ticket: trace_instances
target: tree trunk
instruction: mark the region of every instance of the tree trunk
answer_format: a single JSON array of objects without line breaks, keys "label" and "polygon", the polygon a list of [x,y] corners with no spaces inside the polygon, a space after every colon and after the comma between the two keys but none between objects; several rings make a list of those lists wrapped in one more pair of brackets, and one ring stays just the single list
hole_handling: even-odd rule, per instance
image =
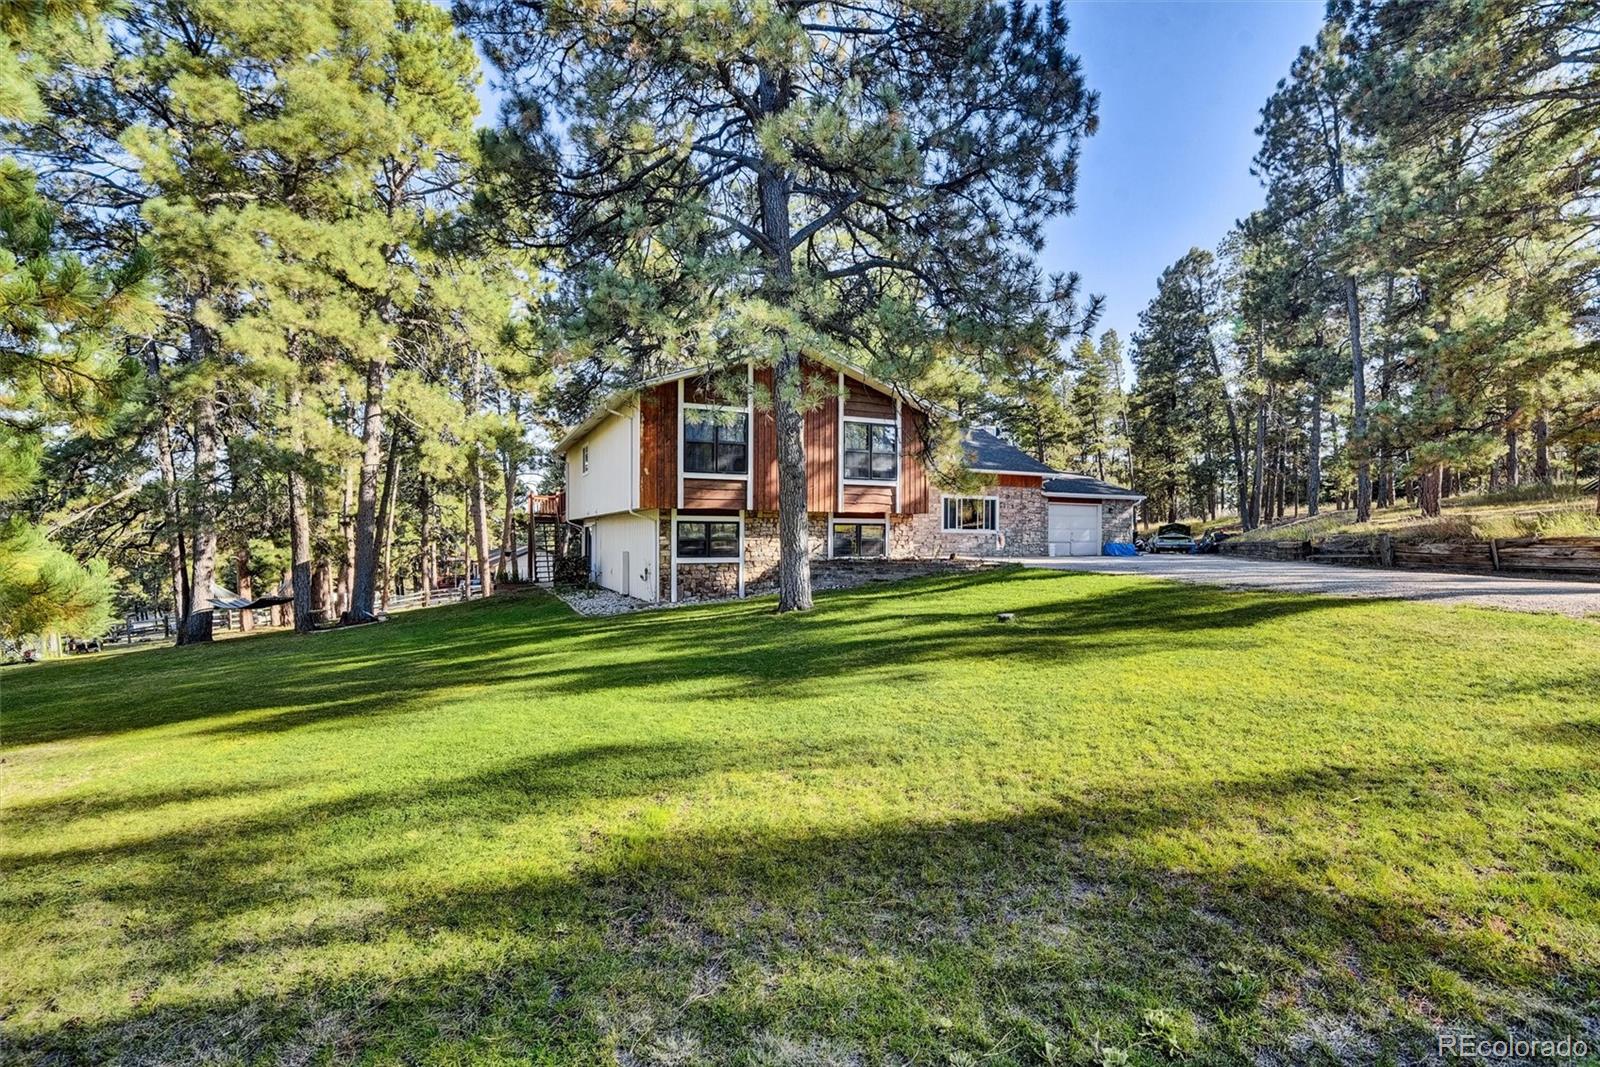
[{"label": "tree trunk", "polygon": [[1309,424],[1306,477],[1307,514],[1313,516],[1318,515],[1321,489],[1321,457],[1322,401],[1320,389],[1313,389],[1311,414]]},{"label": "tree trunk", "polygon": [[[473,542],[481,585],[481,597],[487,598],[493,595],[494,578],[489,569],[489,529],[481,447],[475,440],[469,443],[468,462],[468,506],[470,518],[469,536]],[[467,388],[469,415],[476,413],[481,402],[480,381],[481,367],[474,353]],[[470,566],[468,572],[467,593],[470,598]]]},{"label": "tree trunk", "polygon": [[[240,548],[236,554],[237,591],[242,599],[249,601],[254,600],[253,577],[250,570],[250,559],[247,548]],[[240,609],[240,629],[242,633],[250,633],[254,627],[254,612],[250,609]]]},{"label": "tree trunk", "polygon": [[363,446],[353,537],[354,554],[346,609],[343,622],[347,624],[374,621],[377,617],[374,610],[379,554],[379,519],[378,515],[379,469],[382,459],[386,365],[384,359],[372,359],[367,367],[362,438]]},{"label": "tree trunk", "polygon": [[[312,570],[313,566],[310,516],[304,472],[304,434],[302,424],[302,390],[297,367],[289,395],[290,440],[291,462],[287,479],[288,484],[291,558],[291,581],[293,628],[298,633],[310,633],[315,626]],[[297,349],[297,341],[290,340],[291,353]]]},{"label": "tree trunk", "polygon": [[192,546],[191,606],[178,635],[178,645],[211,642],[213,626],[212,590],[215,579],[217,544],[215,517],[215,491],[218,461],[218,434],[216,400],[211,387],[206,386],[195,403],[195,521]]},{"label": "tree trunk", "polygon": [[175,598],[175,615],[180,618],[187,616],[192,605],[186,572],[186,556],[183,546],[184,533],[181,501],[170,435],[170,423],[165,417],[156,429],[156,435],[159,471],[163,487],[166,510],[167,542],[167,557]]},{"label": "tree trunk", "polygon": [[350,596],[353,584],[356,548],[352,504],[354,493],[351,482],[351,471],[347,466],[343,473],[340,524],[343,542],[343,557],[336,587],[336,601],[333,613],[341,619],[350,606]]},{"label": "tree trunk", "polygon": [[332,561],[324,557],[313,569],[311,586],[314,618],[320,622],[325,622],[334,616],[334,579]]},{"label": "tree trunk", "polygon": [[1520,483],[1519,435],[1515,428],[1508,427],[1505,432],[1505,485],[1507,489],[1515,489]]},{"label": "tree trunk", "polygon": [[423,606],[430,606],[435,580],[432,517],[432,505],[429,481],[426,475],[420,475],[419,480],[419,555],[420,585]]},{"label": "tree trunk", "polygon": [[393,532],[400,471],[400,434],[391,434],[377,524],[381,540],[379,577],[377,581],[379,591],[379,606],[382,612],[387,612],[392,582],[392,572],[391,568]]},{"label": "tree trunk", "polygon": [[475,451],[469,461],[469,492],[475,555],[481,586],[481,596],[485,598],[493,595],[494,578],[489,567],[490,537],[481,459]]},{"label": "tree trunk", "polygon": [[1215,344],[1209,344],[1209,355],[1211,368],[1222,394],[1230,441],[1236,483],[1236,505],[1242,522],[1246,514],[1248,502],[1247,489],[1247,477],[1244,447],[1234,399],[1229,392],[1223,379],[1223,371]]},{"label": "tree trunk", "polygon": [[500,538],[501,557],[499,573],[501,580],[517,580],[522,576],[518,566],[516,528],[516,494],[517,466],[510,449],[502,450],[502,470],[504,485],[504,502]]},{"label": "tree trunk", "polygon": [[1372,490],[1370,463],[1367,456],[1365,436],[1367,428],[1365,366],[1362,352],[1358,287],[1354,275],[1345,275],[1345,295],[1352,363],[1352,422],[1348,443],[1354,454],[1356,473],[1355,511],[1357,523],[1369,522],[1371,517]]},{"label": "tree trunk", "polygon": [[1548,451],[1548,424],[1544,413],[1540,412],[1533,421],[1532,430],[1535,452],[1533,474],[1534,479],[1541,484],[1548,484],[1551,479]]},{"label": "tree trunk", "polygon": [[1432,464],[1422,474],[1419,481],[1418,494],[1421,512],[1424,517],[1437,518],[1441,513],[1441,499],[1444,470],[1441,464]]},{"label": "tree trunk", "polygon": [[[806,464],[801,436],[803,417],[802,359],[788,337],[783,337],[774,370],[774,408],[779,484],[779,612],[810,610],[813,602],[810,576]],[[769,247],[764,281],[766,298],[778,308],[788,308],[793,295],[792,240],[790,205],[792,179],[780,161],[764,160],[757,179],[761,232]],[[761,68],[755,95],[762,114],[775,115],[788,108],[788,74]]]},{"label": "tree trunk", "polygon": [[[1265,459],[1268,433],[1267,422],[1273,385],[1269,382],[1267,388],[1261,391],[1256,407],[1253,471],[1248,519],[1245,529],[1255,529],[1261,524],[1264,499]],[[1264,361],[1264,353],[1258,356],[1258,372]]]}]

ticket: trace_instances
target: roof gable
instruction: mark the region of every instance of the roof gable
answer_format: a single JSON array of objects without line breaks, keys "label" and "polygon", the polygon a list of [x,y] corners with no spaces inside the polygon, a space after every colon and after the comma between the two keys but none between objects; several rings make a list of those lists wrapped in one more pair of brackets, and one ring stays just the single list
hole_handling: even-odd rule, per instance
[{"label": "roof gable", "polygon": [[[733,365],[708,365],[685,368],[629,383],[613,391],[597,404],[586,418],[566,431],[554,449],[557,455],[566,453],[577,440],[592,430],[607,416],[608,412],[642,391],[656,385],[713,373]],[[918,410],[927,411],[932,407],[913,394],[876,378],[863,369],[847,361],[823,356],[807,355],[805,359],[837,370],[879,391],[901,399]]]}]

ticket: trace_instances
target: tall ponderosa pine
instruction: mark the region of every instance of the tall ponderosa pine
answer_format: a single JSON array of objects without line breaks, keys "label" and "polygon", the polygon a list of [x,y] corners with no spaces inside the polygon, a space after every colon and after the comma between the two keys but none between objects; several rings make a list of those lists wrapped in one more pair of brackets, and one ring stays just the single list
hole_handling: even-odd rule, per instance
[{"label": "tall ponderosa pine", "polygon": [[1325,237],[1310,265],[1312,271],[1338,277],[1352,375],[1353,437],[1357,471],[1356,518],[1359,523],[1370,520],[1371,493],[1370,464],[1366,456],[1366,401],[1359,284],[1351,265],[1337,259],[1338,242],[1354,220],[1354,134],[1346,109],[1354,90],[1347,54],[1349,46],[1342,22],[1334,18],[1325,25],[1314,46],[1303,48],[1292,66],[1290,75],[1264,105],[1258,134],[1264,139],[1255,164],[1269,191],[1268,211],[1281,219],[1304,228],[1308,219],[1318,217]]},{"label": "tall ponderosa pine", "polygon": [[779,610],[811,606],[801,422],[806,405],[800,362],[807,351],[874,360],[885,379],[914,383],[943,350],[940,338],[1001,351],[1011,330],[1036,315],[1041,286],[1033,260],[1044,219],[1072,210],[1079,140],[1093,130],[1095,101],[1064,44],[1068,25],[1058,2],[1040,8],[949,0],[931,2],[795,0],[717,5],[622,5],[596,0],[556,0],[552,3],[468,3],[486,51],[512,83],[514,132],[541,103],[560,119],[564,142],[534,142],[534,158],[554,152],[558,196],[548,216],[566,223],[561,233],[523,238],[561,240],[575,264],[599,266],[573,283],[596,311],[585,319],[594,349],[630,361],[730,362],[751,357],[774,367],[780,509]]}]

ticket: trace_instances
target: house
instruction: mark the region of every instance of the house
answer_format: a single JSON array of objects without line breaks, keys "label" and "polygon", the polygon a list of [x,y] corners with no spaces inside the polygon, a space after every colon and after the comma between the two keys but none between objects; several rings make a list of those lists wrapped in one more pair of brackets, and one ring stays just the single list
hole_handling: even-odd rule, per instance
[{"label": "house", "polygon": [[[648,601],[694,599],[765,592],[776,588],[778,561],[778,474],[775,417],[754,402],[772,393],[773,370],[745,364],[743,388],[728,390],[726,368],[716,380],[705,367],[644,380],[611,394],[555,446],[566,466],[566,520],[583,526],[592,579],[599,585]],[[957,556],[1014,557],[1097,553],[1108,530],[1119,540],[1130,536],[1136,496],[1126,490],[1054,470],[984,429],[964,436],[965,466],[988,481],[980,492],[946,492],[925,461],[923,443],[929,413],[920,402],[850,365],[809,360],[801,368],[807,391],[827,397],[803,414],[811,556],[815,559],[926,558]],[[1067,479],[1053,496],[1045,483]]]}]

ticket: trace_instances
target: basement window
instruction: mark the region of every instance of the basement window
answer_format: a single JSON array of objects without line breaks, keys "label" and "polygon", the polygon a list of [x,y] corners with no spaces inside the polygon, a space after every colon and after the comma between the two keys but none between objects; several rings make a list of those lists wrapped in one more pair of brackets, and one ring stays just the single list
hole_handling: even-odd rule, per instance
[{"label": "basement window", "polygon": [[872,523],[836,522],[832,525],[831,548],[832,558],[883,558],[886,554],[886,524],[881,522]]},{"label": "basement window", "polygon": [[739,557],[740,525],[737,521],[690,521],[680,520],[677,524],[677,555],[680,560],[703,562],[737,562]]}]

